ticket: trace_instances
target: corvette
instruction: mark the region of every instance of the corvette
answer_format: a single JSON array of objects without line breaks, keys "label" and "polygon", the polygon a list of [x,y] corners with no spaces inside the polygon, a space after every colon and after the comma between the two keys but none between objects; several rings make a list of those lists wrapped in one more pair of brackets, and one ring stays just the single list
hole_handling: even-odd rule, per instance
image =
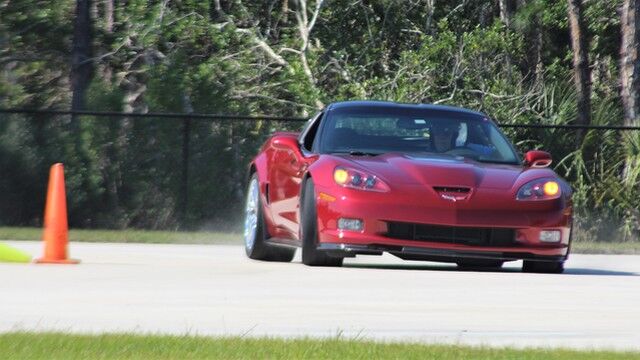
[{"label": "corvette", "polygon": [[561,273],[569,253],[572,218],[571,187],[549,167],[552,161],[550,154],[537,150],[529,151],[522,158],[492,120],[484,114],[456,107],[371,101],[335,102],[309,120],[301,133],[278,132],[267,140],[249,166],[244,235],[246,254],[250,259],[291,262],[297,248],[302,248],[302,263],[314,266],[341,266],[344,258],[359,255],[380,255],[387,252],[403,259],[458,263],[458,267],[483,268],[500,268],[505,261],[523,260],[523,271],[532,272]]}]

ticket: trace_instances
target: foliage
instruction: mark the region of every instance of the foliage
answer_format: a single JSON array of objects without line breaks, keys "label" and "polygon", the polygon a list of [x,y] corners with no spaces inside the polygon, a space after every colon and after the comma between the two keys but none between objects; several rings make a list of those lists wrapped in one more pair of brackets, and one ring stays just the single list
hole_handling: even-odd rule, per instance
[{"label": "foliage", "polygon": [[[566,0],[521,0],[509,23],[502,22],[497,1],[470,0],[406,1],[377,0],[161,1],[93,1],[94,59],[95,74],[86,96],[88,107],[95,110],[223,113],[309,116],[329,101],[361,98],[451,104],[483,111],[501,123],[569,124],[577,117],[576,96],[571,84],[571,57]],[[41,222],[47,167],[58,160],[66,164],[72,225],[81,227],[173,229],[178,228],[235,228],[242,204],[245,165],[266,136],[275,129],[298,129],[301,124],[258,122],[211,122],[159,119],[114,118],[110,119],[0,115],[0,160],[1,178],[0,224],[37,225]],[[579,145],[572,130],[507,130],[522,151],[541,147],[554,153],[556,170],[567,177],[574,186],[578,236],[593,239],[630,239],[638,236],[640,225],[638,132],[590,131]],[[69,0],[50,2],[26,0],[0,3],[0,107],[69,108],[71,94],[69,79],[75,1]],[[622,0],[585,2],[593,85],[593,123],[601,125],[621,124],[618,69],[620,36],[618,8]],[[190,126],[188,207],[183,215],[182,162],[183,132]]]}]

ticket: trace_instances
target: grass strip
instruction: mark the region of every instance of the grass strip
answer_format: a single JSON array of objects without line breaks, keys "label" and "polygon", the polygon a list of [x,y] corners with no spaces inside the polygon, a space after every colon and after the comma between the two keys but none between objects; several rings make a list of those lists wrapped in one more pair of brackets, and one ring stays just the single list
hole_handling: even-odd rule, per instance
[{"label": "grass strip", "polygon": [[590,351],[582,351],[562,349],[526,349],[475,347],[452,345],[433,345],[402,343],[384,343],[333,338],[329,339],[307,339],[243,338],[234,337],[218,338],[190,336],[169,336],[122,334],[84,335],[74,335],[59,333],[38,333],[18,332],[12,333],[0,334],[0,359],[218,359],[414,359],[510,359],[580,360],[601,359],[615,360],[620,359],[640,359],[640,352]]},{"label": "grass strip", "polygon": [[[164,244],[168,243],[179,244],[240,244],[242,241],[242,234],[221,232],[196,231],[192,232],[174,231],[127,230],[104,230],[82,229],[71,229],[69,232],[69,240],[79,242],[99,242],[122,243],[155,243]],[[0,240],[40,240],[42,237],[42,229],[38,228],[24,227],[0,227]]]},{"label": "grass strip", "polygon": [[[179,231],[124,230],[71,229],[69,235],[70,241],[85,242],[137,243],[160,243],[189,244],[242,244],[242,235],[238,233],[198,231],[189,232]],[[578,241],[572,242],[572,252],[587,254],[640,254],[640,241],[614,242]],[[40,240],[42,235],[42,229],[29,227],[0,227],[0,240]]]}]

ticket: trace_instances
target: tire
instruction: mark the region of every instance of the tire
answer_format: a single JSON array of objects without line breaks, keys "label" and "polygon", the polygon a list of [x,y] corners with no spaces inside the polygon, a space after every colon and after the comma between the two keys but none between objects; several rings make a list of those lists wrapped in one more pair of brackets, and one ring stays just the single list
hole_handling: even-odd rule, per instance
[{"label": "tire", "polygon": [[343,257],[333,257],[328,255],[324,252],[317,250],[318,239],[317,218],[317,210],[314,184],[310,178],[304,184],[304,189],[302,194],[301,209],[301,227],[302,249],[302,263],[309,266],[330,266],[337,267],[342,266],[343,261]]},{"label": "tire", "polygon": [[471,258],[467,259],[460,259],[456,262],[459,267],[464,269],[473,268],[499,269],[503,266],[504,262],[500,260],[484,259],[478,259]]},{"label": "tire", "polygon": [[534,273],[548,273],[559,274],[564,271],[564,261],[552,261],[548,262],[538,261],[533,261],[523,260],[523,272]]},{"label": "tire", "polygon": [[245,208],[244,236],[245,250],[247,257],[256,260],[283,262],[290,262],[293,258],[295,254],[295,249],[281,248],[268,245],[265,241],[268,237],[268,233],[266,229],[263,210],[259,192],[259,184],[256,173],[251,176],[247,190],[247,196]]}]

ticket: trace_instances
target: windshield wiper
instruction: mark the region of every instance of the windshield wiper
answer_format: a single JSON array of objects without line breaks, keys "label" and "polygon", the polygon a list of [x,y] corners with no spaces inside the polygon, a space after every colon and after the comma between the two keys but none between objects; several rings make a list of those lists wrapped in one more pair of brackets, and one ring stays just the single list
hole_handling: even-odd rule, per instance
[{"label": "windshield wiper", "polygon": [[381,155],[381,153],[369,152],[364,151],[360,151],[354,150],[356,151],[349,151],[349,155],[356,156],[376,156]]},{"label": "windshield wiper", "polygon": [[330,153],[335,154],[348,154],[352,156],[377,156],[383,154],[381,153],[373,152],[357,150],[351,150],[349,151],[334,151]]},{"label": "windshield wiper", "polygon": [[473,160],[484,163],[504,164],[505,165],[518,165],[518,163],[517,162],[509,161],[505,161],[495,160],[479,157],[474,159]]}]

